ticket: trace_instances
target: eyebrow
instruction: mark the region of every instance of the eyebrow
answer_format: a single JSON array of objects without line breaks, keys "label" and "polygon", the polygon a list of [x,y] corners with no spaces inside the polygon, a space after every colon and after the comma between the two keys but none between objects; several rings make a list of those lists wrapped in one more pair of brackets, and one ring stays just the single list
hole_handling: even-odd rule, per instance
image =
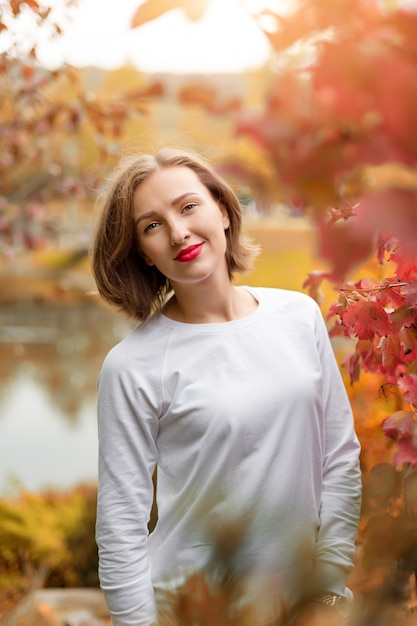
[{"label": "eyebrow", "polygon": [[[195,192],[185,192],[173,200],[172,201],[170,205],[174,207],[185,198],[187,197],[194,196],[198,196],[199,194]],[[150,211],[140,216],[139,216],[135,223],[136,225],[143,220],[144,220],[157,216],[157,212],[153,211]]]}]

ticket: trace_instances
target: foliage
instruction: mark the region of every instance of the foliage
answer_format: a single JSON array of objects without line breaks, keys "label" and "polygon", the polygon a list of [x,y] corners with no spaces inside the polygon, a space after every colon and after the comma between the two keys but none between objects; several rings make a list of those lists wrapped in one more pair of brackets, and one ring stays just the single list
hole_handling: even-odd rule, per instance
[{"label": "foliage", "polygon": [[[66,65],[53,69],[42,67],[38,60],[38,42],[42,33],[45,38],[60,37],[63,29],[59,22],[56,7],[33,0],[10,0],[0,5],[0,86],[2,97],[0,104],[0,253],[7,253],[17,248],[35,249],[56,233],[56,224],[46,209],[46,203],[52,199],[84,198],[95,191],[100,170],[86,167],[82,156],[91,142],[95,148],[95,162],[104,162],[116,150],[128,119],[146,115],[146,100],[162,93],[162,86],[156,82],[131,89],[123,94],[100,99],[93,93],[87,91],[75,69]],[[78,0],[64,0],[68,15],[73,10]]]},{"label": "foliage", "polygon": [[97,556],[94,540],[94,533],[96,498],[96,489],[92,487],[80,487],[68,493],[48,492],[42,494],[22,493],[19,498],[12,500],[0,499],[0,590],[2,594],[11,593],[17,588],[23,590],[28,589],[37,573],[43,572],[44,580],[39,583],[57,587],[64,586],[97,586]]}]

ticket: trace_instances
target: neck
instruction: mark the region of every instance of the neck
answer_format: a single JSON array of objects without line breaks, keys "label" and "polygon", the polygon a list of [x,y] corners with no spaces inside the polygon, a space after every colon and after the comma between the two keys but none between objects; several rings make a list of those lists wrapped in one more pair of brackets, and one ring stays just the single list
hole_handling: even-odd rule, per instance
[{"label": "neck", "polygon": [[172,319],[186,323],[220,323],[235,320],[250,314],[256,308],[257,304],[253,297],[249,292],[239,289],[231,284],[229,278],[221,284],[204,284],[178,285],[174,286],[174,295],[165,307],[164,313]]}]

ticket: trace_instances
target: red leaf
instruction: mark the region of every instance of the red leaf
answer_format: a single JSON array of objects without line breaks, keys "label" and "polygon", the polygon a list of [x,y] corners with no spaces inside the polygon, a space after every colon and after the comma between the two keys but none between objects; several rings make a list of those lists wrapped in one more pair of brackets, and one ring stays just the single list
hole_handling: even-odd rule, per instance
[{"label": "red leaf", "polygon": [[394,456],[394,463],[399,464],[410,463],[413,467],[417,467],[417,447],[414,435],[409,437],[403,437],[397,444],[397,451]]},{"label": "red leaf", "polygon": [[377,256],[379,263],[384,264],[385,260],[386,253],[392,252],[393,248],[397,242],[395,241],[394,237],[390,234],[386,234],[378,233],[377,238]]},{"label": "red leaf", "polygon": [[385,374],[395,376],[397,367],[402,365],[402,355],[401,344],[399,338],[391,336],[385,337],[385,336],[380,339],[378,347],[381,350],[382,364]]},{"label": "red leaf", "polygon": [[391,255],[389,260],[395,263],[397,267],[396,275],[399,281],[412,281],[417,280],[417,259],[406,254],[402,254],[402,253],[398,245],[396,249]]},{"label": "red leaf", "polygon": [[404,296],[401,292],[401,285],[398,284],[398,279],[395,277],[391,277],[383,280],[380,284],[380,288],[378,294],[378,300],[385,308],[391,305],[395,308],[400,308],[404,306],[405,302]]},{"label": "red leaf", "polygon": [[414,309],[413,305],[417,305],[417,280],[413,280],[402,287],[402,291],[405,295],[405,303],[412,306],[409,307]]},{"label": "red leaf", "polygon": [[411,404],[417,406],[417,374],[407,374],[402,377],[400,382],[401,386],[407,390],[405,394],[404,393],[404,398]]},{"label": "red leaf", "polygon": [[321,289],[321,284],[324,279],[330,279],[330,273],[318,270],[313,270],[308,274],[308,278],[303,282],[302,288],[307,290],[310,296],[316,300],[320,305],[323,300],[323,293]]},{"label": "red leaf", "polygon": [[350,329],[352,329],[354,334],[360,339],[372,339],[375,334],[382,336],[390,334],[391,330],[391,326],[389,318],[384,308],[377,302],[362,300],[350,305],[342,315],[343,324]]},{"label": "red leaf", "polygon": [[400,410],[391,415],[382,422],[382,428],[387,436],[397,442],[402,437],[408,437],[412,436],[415,422],[415,417],[413,412],[409,411]]},{"label": "red leaf", "polygon": [[360,354],[362,363],[365,370],[380,374],[384,374],[387,379],[389,377],[386,371],[383,373],[382,362],[382,356],[380,351],[376,350],[374,343],[368,340],[358,340],[356,347],[356,351]]},{"label": "red leaf", "polygon": [[392,328],[392,332],[397,335],[403,327],[408,327],[412,325],[415,321],[417,316],[417,307],[413,306],[402,306],[388,315],[391,321]]},{"label": "red leaf", "polygon": [[405,355],[410,356],[413,351],[417,349],[417,330],[415,326],[413,327],[403,327],[399,332],[400,339],[403,345]]},{"label": "red leaf", "polygon": [[343,361],[343,365],[347,368],[348,373],[351,384],[359,380],[360,373],[361,369],[360,362],[360,356],[355,352],[349,356]]}]

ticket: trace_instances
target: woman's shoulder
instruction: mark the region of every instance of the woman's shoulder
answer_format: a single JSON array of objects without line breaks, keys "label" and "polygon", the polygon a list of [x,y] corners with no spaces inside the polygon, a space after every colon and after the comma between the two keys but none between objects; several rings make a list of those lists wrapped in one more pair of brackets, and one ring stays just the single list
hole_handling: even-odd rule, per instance
[{"label": "woman's shoulder", "polygon": [[283,313],[287,312],[289,314],[303,316],[317,310],[318,306],[315,300],[307,294],[299,291],[286,289],[265,287],[256,287],[252,289],[254,294],[260,301],[263,300],[271,307],[278,309]]},{"label": "woman's shoulder", "polygon": [[158,364],[160,360],[164,358],[166,347],[169,341],[170,330],[159,323],[158,315],[156,314],[148,319],[131,330],[124,338],[111,348],[105,357],[102,368],[104,370],[125,370],[133,364],[136,369],[139,365],[148,369]]}]

